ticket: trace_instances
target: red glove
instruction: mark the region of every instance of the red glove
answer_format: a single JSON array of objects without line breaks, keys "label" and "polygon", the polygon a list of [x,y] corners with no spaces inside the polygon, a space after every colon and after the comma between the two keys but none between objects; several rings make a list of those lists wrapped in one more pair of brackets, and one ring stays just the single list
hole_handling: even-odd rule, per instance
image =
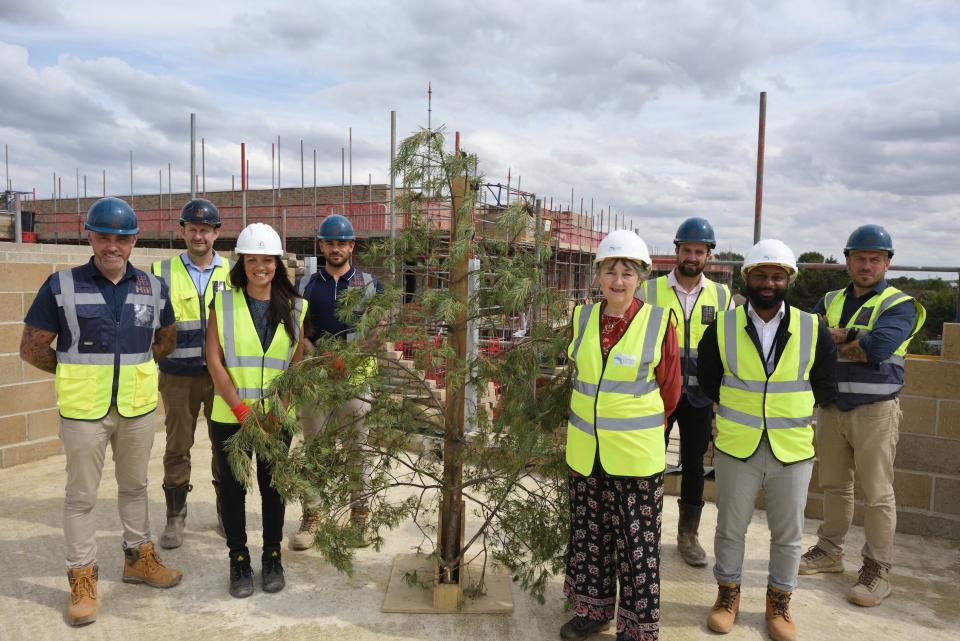
[{"label": "red glove", "polygon": [[342,375],[346,373],[345,364],[343,359],[341,356],[337,356],[334,361],[333,366],[335,370]]},{"label": "red glove", "polygon": [[246,419],[250,412],[250,407],[245,404],[241,401],[236,405],[230,408],[235,417],[237,418],[239,423],[244,423]]}]

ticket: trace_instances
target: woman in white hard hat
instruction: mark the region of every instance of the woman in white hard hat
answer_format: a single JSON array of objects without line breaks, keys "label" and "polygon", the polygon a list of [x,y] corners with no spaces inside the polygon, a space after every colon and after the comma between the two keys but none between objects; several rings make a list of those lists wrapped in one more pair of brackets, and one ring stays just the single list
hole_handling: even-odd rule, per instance
[{"label": "woman in white hard hat", "polygon": [[[231,289],[219,293],[211,305],[206,343],[208,365],[216,390],[211,419],[213,446],[221,474],[221,508],[230,561],[230,594],[240,599],[253,593],[253,581],[245,525],[245,489],[233,473],[227,457],[226,441],[239,431],[251,409],[266,411],[263,390],[292,363],[300,362],[303,352],[302,329],[307,303],[298,296],[281,261],[283,251],[279,236],[268,224],[252,223],[239,234],[236,247],[237,262],[230,272]],[[272,484],[272,468],[258,460],[257,479],[262,501],[263,540],[262,583],[265,592],[278,592],[285,584],[280,552],[285,505],[282,498]]]},{"label": "woman in white hard hat", "polygon": [[659,634],[660,604],[660,531],[665,461],[664,423],[679,401],[681,386],[679,351],[669,311],[637,300],[634,295],[652,263],[645,242],[631,230],[616,230],[601,240],[595,259],[603,302],[575,307],[573,318],[573,338],[568,349],[574,379],[567,430],[566,457],[570,470],[571,519],[564,593],[572,601],[575,616],[560,629],[561,639],[583,639],[608,627],[617,610],[617,640],[656,640]]}]

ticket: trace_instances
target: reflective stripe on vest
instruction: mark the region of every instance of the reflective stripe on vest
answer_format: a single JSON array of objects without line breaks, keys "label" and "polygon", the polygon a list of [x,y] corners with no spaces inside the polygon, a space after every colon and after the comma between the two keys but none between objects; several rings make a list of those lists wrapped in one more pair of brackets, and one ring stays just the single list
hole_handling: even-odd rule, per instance
[{"label": "reflective stripe on vest", "polygon": [[217,292],[228,288],[230,264],[229,260],[221,258],[221,264],[214,267],[201,297],[181,255],[167,260],[154,262],[152,266],[153,273],[161,277],[167,284],[176,320],[177,334],[176,349],[160,363],[162,369],[168,365],[185,369],[205,367],[206,363],[204,349],[204,344],[209,306]]},{"label": "reflective stripe on vest", "polygon": [[[726,309],[730,299],[729,289],[724,285],[705,278],[692,308],[690,319],[686,319],[684,308],[675,289],[669,283],[667,274],[651,281],[646,281],[641,284],[644,299],[647,303],[673,310],[679,324],[677,335],[678,344],[681,354],[681,367],[684,391],[698,400],[697,406],[703,406],[713,403],[699,389],[697,379],[697,348],[707,327],[711,324],[718,314]],[[704,322],[704,308],[712,308],[712,314],[706,311],[709,322]]]},{"label": "reflective stripe on vest", "polygon": [[108,413],[111,405],[115,367],[119,366],[116,404],[118,413],[127,418],[145,415],[156,408],[158,377],[152,350],[154,336],[164,304],[160,281],[152,275],[135,269],[136,277],[130,284],[121,312],[119,323],[94,282],[79,268],[57,272],[52,278],[51,285],[69,334],[69,341],[62,333],[58,338],[55,384],[59,412],[65,419],[98,420]]},{"label": "reflective stripe on vest", "polygon": [[[294,341],[291,342],[283,325],[277,327],[268,349],[264,351],[248,308],[243,290],[230,289],[219,293],[215,299],[218,335],[227,371],[241,398],[245,404],[253,406],[262,398],[271,381],[287,369],[299,343],[303,320],[306,314],[307,305],[303,298],[296,298],[293,305]],[[238,422],[226,402],[219,394],[215,394],[211,418],[217,422],[234,424]],[[265,412],[269,408],[265,406],[259,409]]]},{"label": "reflective stripe on vest", "polygon": [[599,459],[603,470],[612,475],[637,477],[648,476],[663,471],[665,464],[664,435],[664,410],[655,374],[661,355],[661,347],[667,329],[669,312],[653,305],[643,305],[631,321],[624,335],[611,349],[606,360],[602,356],[600,334],[601,305],[577,306],[574,311],[574,336],[568,348],[568,355],[573,365],[574,388],[571,393],[566,446],[566,459],[569,466],[578,473],[590,475],[599,450]]},{"label": "reflective stripe on vest", "polygon": [[812,419],[815,400],[809,379],[814,357],[819,329],[818,318],[793,307],[789,308],[789,337],[774,371],[768,375],[763,359],[745,328],[749,321],[745,305],[719,314],[717,329],[718,344],[724,371],[720,389],[720,401],[717,414],[716,448],[731,456],[746,460],[755,452],[766,429],[772,452],[779,461],[789,463],[814,457]]},{"label": "reflective stripe on vest", "polygon": [[[925,309],[918,301],[894,287],[888,285],[883,291],[869,299],[850,316],[843,328],[858,328],[861,336],[868,335],[882,314],[896,305],[911,302],[917,310],[917,315],[911,335],[899,345],[892,356],[879,364],[859,362],[838,358],[837,371],[837,392],[847,396],[846,400],[856,405],[865,404],[898,395],[904,383],[904,360],[910,341],[923,324],[926,317]],[[832,328],[842,327],[840,322],[847,293],[846,289],[828,292],[823,299],[827,324]]]}]

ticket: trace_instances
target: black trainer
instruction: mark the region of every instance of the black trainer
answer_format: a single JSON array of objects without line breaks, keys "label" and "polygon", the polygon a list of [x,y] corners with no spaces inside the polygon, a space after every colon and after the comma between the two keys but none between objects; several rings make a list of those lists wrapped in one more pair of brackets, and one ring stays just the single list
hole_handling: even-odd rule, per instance
[{"label": "black trainer", "polygon": [[592,620],[585,617],[575,616],[560,628],[560,637],[567,641],[580,641],[596,633],[607,629],[610,624],[610,620]]},{"label": "black trainer", "polygon": [[280,550],[273,550],[268,552],[264,552],[262,559],[262,585],[264,592],[273,593],[281,591],[285,586],[285,582],[284,571],[281,562]]},{"label": "black trainer", "polygon": [[231,595],[236,598],[243,598],[251,596],[254,590],[253,579],[253,573],[249,558],[248,552],[230,553],[230,584],[229,591]]}]

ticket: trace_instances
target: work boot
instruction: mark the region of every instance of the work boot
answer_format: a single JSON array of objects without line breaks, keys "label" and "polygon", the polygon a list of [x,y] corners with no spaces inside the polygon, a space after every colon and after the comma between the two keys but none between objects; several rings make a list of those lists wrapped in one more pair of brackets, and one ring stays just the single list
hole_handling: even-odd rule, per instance
[{"label": "work boot", "polygon": [[226,539],[226,533],[223,525],[220,492],[219,482],[215,480],[212,483],[215,489],[217,518],[217,525],[215,529],[216,533],[222,538]]},{"label": "work boot", "polygon": [[610,621],[606,619],[600,620],[593,620],[580,616],[575,616],[560,628],[560,637],[565,640],[570,641],[579,641],[585,639],[594,634],[605,630],[609,627]]},{"label": "work boot", "polygon": [[281,562],[281,555],[279,550],[273,550],[269,552],[265,551],[262,557],[262,585],[264,592],[273,593],[281,591],[285,586],[285,582],[284,571]]},{"label": "work boot", "polygon": [[300,527],[296,534],[291,537],[289,541],[289,546],[291,550],[300,551],[313,547],[319,512],[313,509],[305,507],[302,513]]},{"label": "work boot", "polygon": [[796,641],[796,627],[789,612],[789,604],[792,593],[783,591],[768,585],[766,596],[766,610],[767,630],[770,637],[773,641]]},{"label": "work boot", "polygon": [[734,624],[738,614],[740,602],[740,585],[736,583],[718,583],[718,596],[708,616],[708,629],[718,633],[725,634],[730,632]]},{"label": "work boot", "polygon": [[122,581],[128,583],[138,584],[143,583],[153,587],[162,588],[168,588],[173,587],[180,583],[182,576],[182,572],[165,567],[155,551],[153,543],[148,542],[141,544],[137,549],[125,549],[125,561]]},{"label": "work boot", "polygon": [[857,583],[851,587],[847,594],[847,599],[852,603],[865,607],[872,607],[878,605],[893,591],[889,580],[889,567],[868,557],[864,557],[862,566],[859,572],[859,577]]},{"label": "work boot", "polygon": [[70,568],[67,573],[71,592],[69,605],[67,613],[67,622],[74,627],[95,622],[97,615],[97,591],[98,569],[94,562],[78,568]]},{"label": "work boot", "polygon": [[350,513],[350,520],[351,524],[358,534],[358,538],[356,542],[350,545],[352,547],[367,547],[373,543],[373,537],[369,527],[369,509],[366,507],[352,507]]},{"label": "work boot", "polygon": [[819,573],[840,573],[844,572],[844,567],[842,559],[842,555],[837,555],[831,554],[816,545],[809,548],[809,550],[801,556],[799,570],[799,575],[811,575]]},{"label": "work boot", "polygon": [[183,534],[187,512],[186,498],[188,492],[192,490],[192,485],[185,483],[176,487],[163,486],[166,500],[167,512],[167,523],[158,543],[165,549],[172,549],[180,547],[183,541]]},{"label": "work boot", "polygon": [[246,549],[240,552],[230,552],[230,559],[229,592],[234,598],[245,598],[251,596],[254,590],[253,579],[253,573],[249,558],[249,553]]},{"label": "work boot", "polygon": [[677,539],[679,551],[684,561],[689,565],[695,567],[703,567],[707,565],[706,555],[698,540],[698,532],[701,515],[702,507],[694,506],[678,501],[679,509],[678,535]]}]

